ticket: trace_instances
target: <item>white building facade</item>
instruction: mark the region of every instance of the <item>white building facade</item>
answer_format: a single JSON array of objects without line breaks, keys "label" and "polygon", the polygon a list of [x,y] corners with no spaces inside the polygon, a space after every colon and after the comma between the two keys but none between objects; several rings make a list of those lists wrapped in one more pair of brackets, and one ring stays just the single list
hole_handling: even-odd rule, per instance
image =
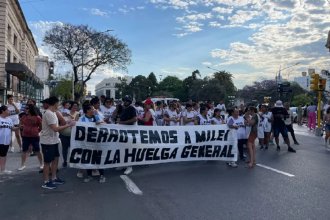
[{"label": "white building facade", "polygon": [[122,79],[124,78],[128,84],[132,81],[132,77],[124,76],[126,77],[112,77],[104,79],[99,83],[95,86],[95,95],[98,96],[105,95],[106,97],[115,98],[113,99],[117,98],[115,96],[117,88],[116,89],[116,84],[120,84]]},{"label": "white building facade", "polygon": [[6,102],[6,95],[11,94],[17,99],[20,99],[25,96],[26,97],[33,98],[38,100],[42,98],[43,83],[41,81],[35,74],[35,58],[38,54],[38,49],[31,32],[28,26],[18,0],[0,0],[0,101],[4,103]]},{"label": "white building facade", "polygon": [[[306,72],[302,72],[302,76],[294,78],[294,82],[298,83],[301,87],[307,91],[310,91],[310,89],[311,75],[316,72],[315,71],[314,69],[309,69],[308,71],[308,75]],[[330,71],[326,70],[321,70],[320,74],[319,74],[321,78],[323,78],[327,80],[326,86],[325,89],[326,91],[330,91]]]}]

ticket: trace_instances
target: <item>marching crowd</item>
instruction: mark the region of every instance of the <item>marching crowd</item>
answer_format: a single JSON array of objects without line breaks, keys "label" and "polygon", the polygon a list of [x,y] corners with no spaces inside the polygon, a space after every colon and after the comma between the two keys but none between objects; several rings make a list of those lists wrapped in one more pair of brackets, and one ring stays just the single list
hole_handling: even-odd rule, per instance
[{"label": "marching crowd", "polygon": [[[290,105],[279,100],[275,102],[274,106],[263,104],[256,107],[243,105],[227,109],[223,101],[215,106],[213,101],[199,102],[188,101],[184,104],[178,101],[173,101],[168,104],[158,101],[154,104],[150,98],[143,102],[134,102],[130,96],[126,96],[119,102],[115,103],[113,99],[104,96],[98,97],[93,97],[90,101],[86,101],[80,105],[73,101],[65,101],[60,104],[58,97],[51,97],[42,101],[42,109],[38,108],[35,101],[31,99],[19,104],[14,102],[14,96],[8,95],[7,104],[0,107],[0,174],[7,174],[12,172],[5,169],[7,152],[15,150],[12,139],[13,131],[21,154],[21,164],[17,171],[23,171],[26,167],[25,163],[30,154],[36,154],[40,165],[40,170],[43,174],[42,188],[53,189],[65,182],[57,176],[59,159],[61,154],[63,159],[62,167],[68,167],[68,153],[70,146],[71,127],[75,125],[75,121],[114,124],[150,126],[182,126],[227,124],[232,129],[236,129],[239,155],[238,159],[246,162],[248,168],[253,168],[256,163],[256,142],[260,144],[260,149],[267,150],[275,138],[276,151],[280,151],[279,136],[281,134],[289,152],[296,152],[291,145],[288,134],[289,131],[295,145],[299,144],[295,136],[293,126],[293,112],[289,109]],[[91,181],[94,175],[98,175],[100,184],[106,181],[103,168],[98,170],[79,170],[77,176],[85,182]],[[330,134],[330,107],[324,115],[326,127],[326,142]],[[132,167],[126,167],[124,172],[127,176],[133,171]],[[229,162],[228,166],[237,167],[237,162]],[[59,146],[60,142],[62,146],[60,153]],[[247,149],[247,156],[243,149]]]}]

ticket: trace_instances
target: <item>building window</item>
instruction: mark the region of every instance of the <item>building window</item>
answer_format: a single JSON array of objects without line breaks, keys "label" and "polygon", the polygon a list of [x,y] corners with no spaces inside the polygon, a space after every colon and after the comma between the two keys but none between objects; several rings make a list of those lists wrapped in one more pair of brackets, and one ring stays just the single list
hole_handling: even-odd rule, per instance
[{"label": "building window", "polygon": [[8,41],[11,41],[11,35],[12,37],[11,32],[12,32],[11,27],[12,26],[8,25],[7,30],[7,37]]},{"label": "building window", "polygon": [[11,61],[11,51],[9,50],[7,50],[7,63],[10,63]]},{"label": "building window", "polygon": [[110,86],[110,83],[106,83],[105,86]]},{"label": "building window", "polygon": [[17,38],[16,34],[14,34],[13,43],[13,44],[16,49],[18,44],[17,43]]},{"label": "building window", "polygon": [[13,59],[13,63],[17,63],[17,59],[14,55]]},{"label": "building window", "polygon": [[104,96],[108,97],[111,97],[111,90],[106,90],[106,95]]}]

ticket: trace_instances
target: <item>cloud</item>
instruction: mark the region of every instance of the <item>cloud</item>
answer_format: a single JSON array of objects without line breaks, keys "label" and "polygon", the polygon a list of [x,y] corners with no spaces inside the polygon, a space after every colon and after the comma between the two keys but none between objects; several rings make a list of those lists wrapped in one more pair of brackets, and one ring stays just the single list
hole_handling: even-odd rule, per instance
[{"label": "cloud", "polygon": [[94,15],[104,17],[102,16],[106,16],[109,14],[105,11],[103,11],[97,8],[91,8],[90,11],[91,14]]}]

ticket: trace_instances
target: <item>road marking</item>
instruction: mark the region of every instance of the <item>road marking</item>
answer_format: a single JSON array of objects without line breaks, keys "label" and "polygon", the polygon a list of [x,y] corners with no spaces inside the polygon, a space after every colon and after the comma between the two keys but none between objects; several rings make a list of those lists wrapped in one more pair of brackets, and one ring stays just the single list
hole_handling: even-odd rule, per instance
[{"label": "road marking", "polygon": [[137,195],[142,195],[143,193],[133,181],[126,175],[120,175],[120,178],[124,181],[129,192],[131,192]]},{"label": "road marking", "polygon": [[259,164],[255,164],[258,166],[263,168],[268,169],[270,170],[278,173],[281,174],[291,177],[294,177],[295,175],[282,171],[275,169],[265,165]]}]

